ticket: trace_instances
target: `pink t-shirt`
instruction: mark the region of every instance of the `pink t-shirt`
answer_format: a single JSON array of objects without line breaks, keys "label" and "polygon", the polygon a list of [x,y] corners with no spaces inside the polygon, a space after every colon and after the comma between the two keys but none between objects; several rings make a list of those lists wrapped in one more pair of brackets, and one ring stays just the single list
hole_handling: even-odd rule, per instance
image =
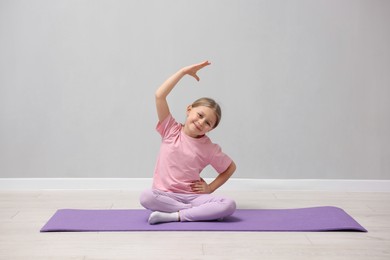
[{"label": "pink t-shirt", "polygon": [[162,137],[162,141],[154,173],[153,188],[166,192],[185,193],[193,193],[190,186],[193,181],[200,180],[200,173],[206,166],[211,165],[218,173],[222,173],[228,168],[232,161],[229,156],[223,153],[219,145],[213,143],[206,135],[200,138],[193,138],[185,134],[182,129],[182,125],[176,121],[170,114],[163,122],[158,123],[156,129]]}]

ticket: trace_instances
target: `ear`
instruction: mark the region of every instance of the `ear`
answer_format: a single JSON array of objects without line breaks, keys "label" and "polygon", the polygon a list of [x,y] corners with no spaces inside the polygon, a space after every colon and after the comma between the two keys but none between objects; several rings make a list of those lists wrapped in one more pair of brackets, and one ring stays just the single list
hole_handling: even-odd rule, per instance
[{"label": "ear", "polygon": [[190,106],[187,106],[186,115],[188,116],[190,112],[192,109],[192,105],[188,105]]}]

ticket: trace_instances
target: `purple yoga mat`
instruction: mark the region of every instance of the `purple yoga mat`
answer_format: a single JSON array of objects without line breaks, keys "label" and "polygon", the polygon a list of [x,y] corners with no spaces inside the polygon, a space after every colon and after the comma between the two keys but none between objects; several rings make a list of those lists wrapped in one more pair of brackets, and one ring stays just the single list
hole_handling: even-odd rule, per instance
[{"label": "purple yoga mat", "polygon": [[94,210],[62,209],[58,210],[40,231],[43,232],[60,232],[71,231],[75,232],[96,231],[355,231],[366,232],[368,231],[357,222],[342,209],[335,207],[311,207],[313,208],[290,209],[242,209],[236,210],[232,216],[226,218],[222,221],[192,222],[178,222],[164,223],[153,225],[148,224],[147,220],[151,212],[147,210],[132,209],[126,210]]}]

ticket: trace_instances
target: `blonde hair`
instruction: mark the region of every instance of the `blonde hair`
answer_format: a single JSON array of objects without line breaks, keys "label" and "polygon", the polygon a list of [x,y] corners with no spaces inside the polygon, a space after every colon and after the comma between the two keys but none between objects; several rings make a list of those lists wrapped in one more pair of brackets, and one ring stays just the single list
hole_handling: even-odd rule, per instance
[{"label": "blonde hair", "polygon": [[221,109],[219,105],[215,100],[211,98],[203,97],[204,98],[200,98],[193,102],[191,106],[194,107],[204,106],[209,108],[213,110],[215,113],[217,119],[213,127],[213,129],[217,127],[220,122],[222,115]]}]

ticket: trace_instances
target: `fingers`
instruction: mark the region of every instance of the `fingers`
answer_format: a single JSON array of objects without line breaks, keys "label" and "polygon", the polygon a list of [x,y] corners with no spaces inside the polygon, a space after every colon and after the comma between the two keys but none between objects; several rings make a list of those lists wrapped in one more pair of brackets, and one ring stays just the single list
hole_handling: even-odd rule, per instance
[{"label": "fingers", "polygon": [[202,68],[211,64],[208,60],[207,60],[203,62],[198,64],[198,67],[199,65],[201,69]]},{"label": "fingers", "polygon": [[196,193],[207,193],[207,182],[206,184],[203,180],[203,183],[200,179],[199,181],[194,181],[193,184],[190,185],[192,191]]},{"label": "fingers", "polygon": [[193,75],[192,76],[198,81],[200,81],[200,78],[195,74]]},{"label": "fingers", "polygon": [[192,191],[197,192],[201,191],[202,190],[202,186],[199,181],[194,181],[193,184],[190,185],[190,186],[192,190]]},{"label": "fingers", "polygon": [[196,182],[195,182],[192,184],[190,186],[193,191],[198,190],[202,187],[201,186],[197,180]]},{"label": "fingers", "polygon": [[211,64],[209,61],[205,61],[196,65],[195,66],[196,69],[199,70]]},{"label": "fingers", "polygon": [[200,79],[197,74],[198,71],[206,66],[210,65],[211,63],[208,61],[204,61],[204,62],[197,64],[192,65],[185,68],[184,67],[185,72],[193,77],[198,81],[200,81]]}]

